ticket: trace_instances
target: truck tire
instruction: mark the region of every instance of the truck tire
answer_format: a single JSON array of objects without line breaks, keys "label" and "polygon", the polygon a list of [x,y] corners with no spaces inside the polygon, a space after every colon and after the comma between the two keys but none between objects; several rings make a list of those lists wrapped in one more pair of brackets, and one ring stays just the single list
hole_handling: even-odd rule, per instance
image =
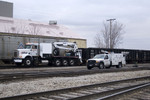
[{"label": "truck tire", "polygon": [[100,63],[99,65],[99,69],[103,69],[104,67],[104,63]]},{"label": "truck tire", "polygon": [[69,64],[70,66],[74,66],[75,64],[75,60],[71,59],[69,62]]},{"label": "truck tire", "polygon": [[120,61],[119,64],[115,67],[120,68],[122,67],[122,63]]},{"label": "truck tire", "polygon": [[55,62],[56,67],[57,66],[61,66],[61,60],[60,59],[56,59]]},{"label": "truck tire", "polygon": [[66,66],[68,65],[68,62],[65,58],[62,62],[63,65]]},{"label": "truck tire", "polygon": [[31,67],[33,62],[32,63],[32,59],[28,57],[29,58],[25,58],[24,62],[24,66],[29,67]]}]

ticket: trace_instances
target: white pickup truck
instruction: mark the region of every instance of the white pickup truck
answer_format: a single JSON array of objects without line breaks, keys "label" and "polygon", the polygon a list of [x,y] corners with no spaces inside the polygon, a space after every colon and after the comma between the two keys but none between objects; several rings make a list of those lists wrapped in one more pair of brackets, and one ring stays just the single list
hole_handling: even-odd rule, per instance
[{"label": "white pickup truck", "polygon": [[120,67],[125,66],[126,62],[125,57],[126,56],[121,53],[111,53],[109,54],[98,54],[92,58],[87,60],[87,69],[89,69],[89,70],[93,68],[93,67],[97,67],[101,69],[106,68],[110,68],[112,66],[116,66],[118,68],[122,68]]}]

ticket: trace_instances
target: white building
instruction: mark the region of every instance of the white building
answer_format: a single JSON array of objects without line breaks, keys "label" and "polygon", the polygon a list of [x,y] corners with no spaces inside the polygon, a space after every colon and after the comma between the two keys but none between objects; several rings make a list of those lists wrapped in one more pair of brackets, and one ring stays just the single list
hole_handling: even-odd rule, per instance
[{"label": "white building", "polygon": [[81,47],[85,48],[86,46],[86,39],[83,38],[77,34],[76,34],[68,29],[69,28],[62,26],[64,25],[58,25],[57,22],[53,21],[51,21],[47,23],[43,23],[30,20],[25,20],[10,18],[4,17],[0,17],[0,33],[10,33],[21,34],[34,35],[47,36],[59,38],[66,38],[69,40],[67,41],[73,42],[77,42],[78,46]]}]

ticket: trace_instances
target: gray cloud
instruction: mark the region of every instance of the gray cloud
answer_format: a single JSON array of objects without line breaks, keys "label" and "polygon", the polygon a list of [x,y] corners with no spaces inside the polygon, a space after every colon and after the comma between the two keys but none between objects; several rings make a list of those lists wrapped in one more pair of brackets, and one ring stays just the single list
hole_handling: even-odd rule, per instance
[{"label": "gray cloud", "polygon": [[124,29],[126,32],[124,36],[124,41],[122,45],[119,46],[122,48],[129,48],[150,49],[150,46],[148,46],[150,42],[150,34],[149,36],[150,30],[149,31],[150,21],[150,13],[149,15],[150,7],[150,0],[32,0],[28,1],[22,0],[6,0],[14,3],[14,16],[15,18],[24,19],[30,19],[43,22],[47,22],[50,20],[57,20],[59,24],[62,24],[67,26],[71,29],[78,34],[79,34],[85,38],[87,38],[88,42],[87,42],[89,47],[92,47],[94,43],[91,42],[94,41],[94,35],[100,31],[102,27],[102,23],[108,19],[111,18],[115,18],[120,22],[125,25],[125,29]]}]

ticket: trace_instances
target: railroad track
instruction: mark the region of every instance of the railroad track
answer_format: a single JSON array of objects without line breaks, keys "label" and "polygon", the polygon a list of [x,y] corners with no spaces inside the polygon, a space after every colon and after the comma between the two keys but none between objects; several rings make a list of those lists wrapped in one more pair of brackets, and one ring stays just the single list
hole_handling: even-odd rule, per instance
[{"label": "railroad track", "polygon": [[133,92],[138,91],[145,88],[150,88],[150,76],[146,76],[148,77],[142,77],[129,79],[114,81],[104,83],[88,85],[76,87],[69,88],[57,90],[51,91],[41,92],[29,94],[14,96],[10,97],[0,98],[0,100],[108,100],[112,99],[115,100],[125,96],[128,94],[132,94]]},{"label": "railroad track", "polygon": [[27,71],[19,72],[21,71],[15,72],[16,71],[10,72],[12,71],[8,72],[1,72],[0,75],[0,82],[11,81],[19,80],[19,79],[23,80],[24,79],[34,78],[53,77],[69,77],[83,75],[87,75],[99,73],[107,73],[118,72],[133,71],[149,70],[150,70],[150,67],[141,67],[137,68],[125,68],[115,69],[117,68],[112,69],[108,69],[94,70],[90,70],[90,71],[86,69],[81,70],[77,70],[77,72],[74,68],[74,70],[64,71],[58,71],[56,70],[52,72],[52,71],[45,70],[43,71]]}]

